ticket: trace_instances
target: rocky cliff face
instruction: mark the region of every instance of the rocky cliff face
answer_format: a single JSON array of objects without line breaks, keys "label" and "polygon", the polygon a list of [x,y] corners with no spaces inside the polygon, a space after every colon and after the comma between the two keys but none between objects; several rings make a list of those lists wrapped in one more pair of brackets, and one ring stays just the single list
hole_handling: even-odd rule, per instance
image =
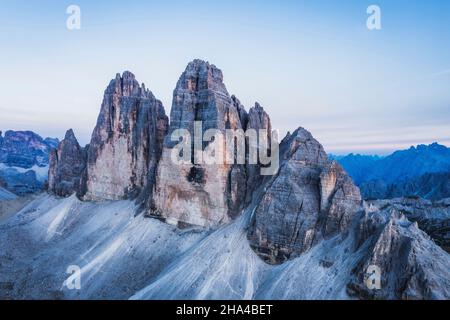
[{"label": "rocky cliff face", "polygon": [[[389,208],[383,210],[373,209],[367,211],[358,223],[357,234],[356,250],[363,253],[362,257],[356,264],[352,271],[353,278],[348,282],[347,289],[349,295],[364,299],[447,299],[450,295],[450,272],[448,268],[450,256],[433,242],[428,235],[419,229],[417,223],[412,223],[399,211]],[[377,281],[369,278],[374,266],[378,269],[380,281],[376,290],[367,286],[367,281]]]},{"label": "rocky cliff face", "polygon": [[[255,106],[249,110],[247,124],[246,128],[255,130],[257,132],[262,129],[263,130],[267,130],[268,136],[267,138],[270,142],[272,134],[272,127],[269,115],[265,112],[263,108],[259,103],[255,103]],[[255,192],[269,177],[261,175],[261,164],[253,164],[247,163],[246,168],[247,173],[246,196],[246,204],[249,204],[253,198]],[[259,142],[259,135],[257,138],[258,144],[254,147],[259,150],[261,146]],[[248,141],[247,144],[251,144]],[[269,147],[270,152],[272,152]]]},{"label": "rocky cliff face", "polygon": [[316,141],[308,131],[300,128],[291,135],[287,135],[280,145],[280,156],[283,161],[277,175],[268,183],[260,202],[255,209],[252,225],[248,234],[251,246],[265,261],[275,264],[297,256],[308,250],[320,240],[338,233],[346,233],[356,213],[361,207],[361,197],[358,189],[340,166],[334,162],[329,162],[323,147]]},{"label": "rocky cliff face", "polygon": [[[77,173],[82,166],[73,167],[73,163],[80,163],[79,145],[70,139],[59,147],[66,148],[52,154],[53,165],[50,171],[50,190],[59,195],[68,195],[76,189],[83,200],[94,200],[136,198],[142,203],[150,215],[165,219],[169,224],[213,226],[228,222],[238,216],[251,201],[255,190],[264,183],[258,157],[259,139],[258,130],[266,129],[270,147],[271,129],[270,118],[258,102],[248,113],[236,97],[229,95],[223,81],[222,72],[212,64],[196,59],[189,64],[177,83],[174,93],[170,127],[162,105],[144,85],[140,86],[132,73],[126,72],[112,80],[105,92],[103,102],[87,153],[87,163],[82,173]],[[187,156],[188,162],[175,164],[172,158],[173,151],[179,141],[172,141],[172,134],[181,129],[189,133],[188,145],[192,147],[192,154]],[[238,152],[216,136],[201,140],[211,128],[227,139],[226,129],[239,130],[243,135],[244,159],[238,159]],[[250,147],[256,148],[256,163],[248,160]],[[244,136],[247,129],[255,129],[256,141]],[[231,161],[225,161],[227,151],[231,154]],[[209,163],[206,157],[212,158],[217,162]],[[220,152],[222,158],[213,158]],[[77,181],[76,176],[80,176],[82,181]],[[68,157],[61,159],[63,153]]]},{"label": "rocky cliff face", "polygon": [[86,167],[87,157],[87,149],[80,147],[80,146],[71,128],[66,132],[64,140],[61,141],[57,149],[53,149],[50,154],[50,159],[48,185],[49,191],[59,196],[68,196],[79,191],[81,178]]},{"label": "rocky cliff face", "polygon": [[[197,158],[200,153],[213,154],[216,146],[223,149],[224,145],[217,143],[209,143],[200,141],[201,149],[194,154],[194,139],[195,123],[201,122],[200,134],[204,133],[209,129],[216,129],[225,136],[225,129],[245,129],[246,113],[236,98],[232,99],[228,93],[224,84],[222,72],[213,65],[203,61],[195,60],[189,64],[179,80],[174,91],[169,133],[165,140],[162,158],[158,169],[154,208],[152,214],[162,216],[168,222],[174,224],[188,224],[204,226],[210,226],[228,222],[242,210],[243,200],[241,196],[246,187],[245,165],[238,166],[222,163],[206,164]],[[188,142],[192,145],[191,161],[181,164],[172,162],[171,156],[176,143],[171,138],[172,133],[179,129],[186,129],[192,139]]]},{"label": "rocky cliff face", "polygon": [[426,233],[440,246],[445,250],[450,253],[450,199],[445,199],[433,202],[419,198],[395,198],[397,199],[380,200],[368,201],[367,204],[370,208],[378,210],[394,210],[404,215],[409,221],[418,223],[418,227]]},{"label": "rocky cliff face", "polygon": [[156,167],[162,147],[162,142],[167,130],[168,121],[162,103],[143,85],[139,85],[132,73],[124,72],[122,76],[118,74],[110,83],[106,90],[97,123],[93,133],[88,153],[87,170],[82,184],[80,193],[85,200],[121,199],[136,196],[145,191],[149,196],[153,187]]}]

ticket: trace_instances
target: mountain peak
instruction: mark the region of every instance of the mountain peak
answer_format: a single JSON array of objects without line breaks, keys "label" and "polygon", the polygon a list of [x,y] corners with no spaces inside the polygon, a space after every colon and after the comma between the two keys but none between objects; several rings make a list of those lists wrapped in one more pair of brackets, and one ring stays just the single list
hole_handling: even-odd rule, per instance
[{"label": "mountain peak", "polygon": [[138,97],[150,98],[154,97],[151,91],[147,89],[143,83],[141,84],[137,81],[135,76],[132,72],[128,71],[124,71],[121,76],[121,74],[117,72],[115,78],[111,80],[104,94],[118,94],[116,95],[131,97],[129,96]]},{"label": "mountain peak", "polygon": [[70,129],[66,131],[65,138],[63,139],[68,140],[76,140],[75,133],[74,135],[73,129]]},{"label": "mountain peak", "polygon": [[199,59],[195,59],[188,64],[185,70],[181,76],[177,84],[176,89],[187,90],[191,91],[208,90],[208,89],[228,94],[228,93],[223,82],[223,74],[221,70],[214,65],[207,62]]}]

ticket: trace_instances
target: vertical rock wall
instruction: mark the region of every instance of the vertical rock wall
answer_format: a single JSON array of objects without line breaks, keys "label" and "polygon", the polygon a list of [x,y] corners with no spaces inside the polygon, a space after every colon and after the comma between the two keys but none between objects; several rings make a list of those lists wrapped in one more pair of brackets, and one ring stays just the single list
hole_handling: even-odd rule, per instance
[{"label": "vertical rock wall", "polygon": [[105,92],[101,110],[92,136],[88,154],[87,168],[81,194],[84,200],[102,200],[107,199],[112,200],[137,197],[144,189],[153,189],[154,175],[162,144],[162,137],[166,134],[168,122],[163,106],[144,85],[139,85],[132,73],[125,71],[121,77],[118,73],[115,79],[111,81]]}]

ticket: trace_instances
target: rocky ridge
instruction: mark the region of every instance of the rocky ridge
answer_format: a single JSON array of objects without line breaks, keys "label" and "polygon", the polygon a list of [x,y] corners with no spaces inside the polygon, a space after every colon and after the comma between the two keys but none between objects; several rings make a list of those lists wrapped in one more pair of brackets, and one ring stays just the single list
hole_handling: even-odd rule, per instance
[{"label": "rocky ridge", "polygon": [[[271,134],[270,118],[258,103],[247,112],[235,96],[230,96],[223,82],[222,72],[215,66],[200,60],[193,60],[181,76],[174,91],[169,124],[162,105],[144,85],[139,85],[131,73],[126,72],[112,80],[106,91],[97,123],[87,150],[86,165],[80,180],[76,181],[75,172],[66,169],[71,161],[82,164],[80,149],[70,131],[51,159],[51,191],[62,196],[76,191],[82,200],[108,200],[135,199],[146,214],[182,228],[195,226],[219,228],[218,235],[230,225],[237,239],[247,238],[249,245],[258,256],[270,265],[287,265],[302,261],[315,252],[321,256],[318,262],[321,268],[333,270],[343,263],[346,267],[339,272],[349,296],[361,298],[399,299],[404,298],[446,299],[450,297],[450,278],[446,267],[450,260],[449,256],[421,229],[419,220],[405,214],[395,206],[371,206],[362,201],[360,192],[342,167],[336,161],[330,161],[322,146],[307,130],[300,128],[285,137],[277,150],[269,152],[279,152],[280,166],[275,175],[263,177],[260,172],[264,167],[260,164],[250,164],[247,152],[244,164],[206,164],[193,161],[198,154],[191,154],[189,163],[177,164],[171,160],[178,141],[172,141],[172,134],[181,129],[195,137],[195,121],[201,121],[201,132],[216,128],[221,134],[227,129],[265,129]],[[382,290],[372,291],[364,285],[368,267],[378,265],[383,273]],[[208,154],[215,152],[212,141],[200,141],[201,152]],[[155,297],[155,284],[139,297]],[[172,274],[169,269],[167,278],[188,281],[178,278],[184,273]],[[218,261],[210,262],[219,266],[224,253],[216,252]],[[321,247],[334,246],[330,253],[321,253]],[[197,259],[188,257],[189,264],[194,270]],[[246,248],[240,248],[253,261]],[[187,140],[192,146],[197,142]],[[244,143],[249,147],[248,138]],[[444,279],[440,285],[438,279]]]}]

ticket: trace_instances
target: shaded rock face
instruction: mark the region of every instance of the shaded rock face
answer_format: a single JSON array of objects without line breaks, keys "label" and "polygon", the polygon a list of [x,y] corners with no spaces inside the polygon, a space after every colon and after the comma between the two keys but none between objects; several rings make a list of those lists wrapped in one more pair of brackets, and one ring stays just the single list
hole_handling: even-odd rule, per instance
[{"label": "shaded rock face", "polygon": [[338,163],[333,161],[325,167],[321,173],[320,178],[321,212],[320,222],[323,228],[324,235],[327,236],[346,231],[350,225],[354,216],[355,212],[361,209],[361,195],[359,189],[353,184],[352,180]]},{"label": "shaded rock face", "polygon": [[[191,162],[187,164],[172,163],[171,156],[173,149],[177,142],[171,141],[171,134],[178,129],[186,129],[194,141],[194,127],[196,121],[202,121],[202,132],[211,129],[216,129],[225,135],[225,129],[245,129],[247,120],[247,114],[236,98],[229,95],[223,82],[223,76],[221,71],[213,65],[200,60],[195,60],[189,64],[179,80],[174,91],[169,133],[165,140],[162,158],[158,169],[154,208],[152,208],[152,214],[165,218],[168,223],[177,224],[187,224],[203,226],[211,226],[228,222],[242,210],[245,197],[246,181],[246,172],[245,165],[221,164],[194,164],[193,157]],[[211,144],[203,143],[203,150],[206,154],[211,152]]]},{"label": "shaded rock face", "polygon": [[80,186],[81,178],[86,167],[87,157],[87,151],[80,146],[71,128],[66,132],[64,140],[61,141],[57,149],[53,149],[50,154],[49,176],[48,185],[49,191],[59,196],[65,197],[75,193],[79,192]]},{"label": "shaded rock face", "polygon": [[268,263],[276,264],[295,257],[308,250],[320,240],[341,233],[345,233],[349,228],[356,213],[361,207],[361,197],[358,189],[340,166],[334,162],[329,162],[323,147],[316,141],[308,131],[300,128],[291,135],[287,135],[280,145],[280,155],[282,163],[278,173],[272,180],[268,182],[260,202],[255,209],[252,224],[248,232],[248,238],[253,249]]},{"label": "shaded rock face", "polygon": [[380,200],[368,201],[366,205],[373,210],[396,210],[405,216],[409,221],[418,223],[418,227],[432,238],[436,244],[446,251],[450,253],[450,199],[445,199],[433,202],[424,199],[416,198],[396,198],[398,199]]},{"label": "shaded rock face", "polygon": [[[253,129],[257,131],[262,129],[267,130],[268,136],[268,141],[272,140],[271,139],[272,131],[271,121],[269,116],[259,104],[260,103],[256,103],[254,107],[249,110],[248,116],[247,129]],[[247,163],[246,167],[247,173],[246,196],[245,200],[247,205],[250,203],[257,188],[270,178],[266,176],[261,175],[261,164],[251,164]],[[257,148],[259,149],[260,146],[259,141],[259,135],[258,138],[258,144]],[[269,147],[269,152],[273,152],[272,151]],[[249,144],[249,141],[246,142]]]},{"label": "shaded rock face", "polygon": [[[362,258],[356,264],[352,271],[353,277],[347,285],[347,294],[363,299],[447,299],[450,295],[450,271],[448,267],[450,260],[450,256],[440,248],[422,231],[418,228],[417,223],[410,222],[405,216],[395,209],[380,210],[367,210],[358,224],[356,234],[358,240],[356,250],[363,252]],[[373,290],[367,286],[367,281],[374,281],[370,276],[373,266],[379,267],[379,288]]]},{"label": "shaded rock face", "polygon": [[122,76],[118,73],[115,79],[111,81],[105,92],[97,124],[93,132],[88,153],[87,169],[84,175],[80,193],[84,200],[114,200],[135,197],[144,192],[150,197],[154,184],[156,168],[161,151],[163,139],[167,130],[168,120],[161,102],[143,85],[139,85],[132,73],[124,72]]}]

